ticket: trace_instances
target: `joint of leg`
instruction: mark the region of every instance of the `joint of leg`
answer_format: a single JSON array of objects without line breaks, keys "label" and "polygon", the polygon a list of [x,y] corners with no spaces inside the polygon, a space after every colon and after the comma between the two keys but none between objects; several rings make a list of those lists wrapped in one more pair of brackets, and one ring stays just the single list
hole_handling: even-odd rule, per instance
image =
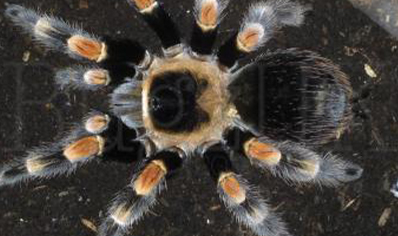
[{"label": "joint of leg", "polygon": [[101,155],[103,152],[105,144],[105,140],[103,137],[99,136],[90,136],[81,139],[73,143],[72,143],[65,148],[63,154],[71,163],[76,162],[95,156]]},{"label": "joint of leg", "polygon": [[222,173],[219,178],[218,181],[219,186],[223,189],[224,193],[229,196],[232,201],[237,204],[239,204],[243,203],[246,199],[246,190],[239,181],[234,173],[230,172],[226,173]]},{"label": "joint of leg", "polygon": [[205,32],[210,31],[215,29],[217,27],[218,19],[219,15],[218,2],[214,0],[205,0],[207,1],[203,1],[201,6],[200,7],[200,11],[198,15],[197,23],[204,33]]},{"label": "joint of leg", "polygon": [[110,119],[108,115],[96,115],[92,117],[88,118],[85,124],[85,129],[89,132],[94,134],[98,134],[102,132],[106,129],[107,129],[110,121]]},{"label": "joint of leg", "polygon": [[84,75],[84,80],[86,84],[93,85],[101,85],[106,86],[110,84],[111,80],[110,76],[108,71],[103,69],[95,69],[87,71]]},{"label": "joint of leg", "polygon": [[157,0],[129,0],[132,1],[135,5],[138,9],[139,9],[141,13],[146,14],[150,14],[153,10],[158,4],[156,1]]},{"label": "joint of leg", "polygon": [[282,155],[280,151],[274,147],[272,145],[261,142],[256,138],[252,138],[244,143],[244,151],[246,156],[252,159],[254,159],[263,163],[269,166],[273,166],[277,165],[280,161],[282,157]]},{"label": "joint of leg", "polygon": [[255,50],[259,47],[260,47],[262,43],[265,36],[265,32],[263,26],[258,23],[254,23],[244,27],[244,29],[240,32],[239,33],[237,39],[237,46],[240,51],[247,53],[249,53]]},{"label": "joint of leg", "polygon": [[75,35],[68,39],[67,44],[70,51],[82,57],[93,61],[100,62],[106,59],[107,57],[107,47],[105,43],[89,38],[79,35]]},{"label": "joint of leg", "polygon": [[159,160],[153,160],[148,164],[133,183],[135,191],[138,195],[143,195],[141,196],[147,195],[151,193],[153,189],[155,189],[165,176],[167,172],[167,169],[163,161]]}]

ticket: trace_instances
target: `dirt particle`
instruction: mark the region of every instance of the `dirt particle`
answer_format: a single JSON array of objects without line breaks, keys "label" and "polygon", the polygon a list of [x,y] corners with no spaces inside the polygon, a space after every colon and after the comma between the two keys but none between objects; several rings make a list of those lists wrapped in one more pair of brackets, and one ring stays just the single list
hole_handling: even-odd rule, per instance
[{"label": "dirt particle", "polygon": [[377,78],[377,74],[376,73],[373,69],[369,64],[365,64],[364,67],[366,74],[371,78]]},{"label": "dirt particle", "polygon": [[392,209],[390,208],[386,208],[381,215],[378,222],[379,227],[384,227],[388,221],[392,212]]},{"label": "dirt particle", "polygon": [[81,221],[82,224],[87,228],[92,231],[96,233],[98,232],[97,227],[93,222],[87,219],[82,218]]},{"label": "dirt particle", "polygon": [[22,60],[24,61],[22,62],[28,62],[30,59],[30,55],[31,55],[30,51],[25,51],[23,54]]},{"label": "dirt particle", "polygon": [[221,205],[216,205],[211,207],[210,206],[210,211],[216,211],[220,209],[221,209]]},{"label": "dirt particle", "polygon": [[88,0],[80,0],[79,3],[79,8],[82,9],[88,9],[89,7]]}]

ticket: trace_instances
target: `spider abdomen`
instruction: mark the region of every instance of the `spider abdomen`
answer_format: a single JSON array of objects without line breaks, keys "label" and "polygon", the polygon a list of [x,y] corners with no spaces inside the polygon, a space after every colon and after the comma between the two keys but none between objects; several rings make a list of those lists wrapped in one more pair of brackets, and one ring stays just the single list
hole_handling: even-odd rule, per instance
[{"label": "spider abdomen", "polygon": [[346,127],[351,117],[351,87],[345,74],[329,60],[323,58],[312,52],[292,49],[264,55],[259,61],[241,70],[234,79],[233,83],[229,87],[239,114],[243,121],[260,133],[281,140],[291,140],[305,143],[311,145],[324,143],[337,138]]}]

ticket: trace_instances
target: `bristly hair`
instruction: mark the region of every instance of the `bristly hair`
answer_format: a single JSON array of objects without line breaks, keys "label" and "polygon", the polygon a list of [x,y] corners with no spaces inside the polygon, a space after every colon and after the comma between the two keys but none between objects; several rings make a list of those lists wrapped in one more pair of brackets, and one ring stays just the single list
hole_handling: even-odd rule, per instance
[{"label": "bristly hair", "polygon": [[[56,73],[55,80],[56,84],[62,89],[70,89],[91,90],[93,91],[102,88],[110,83],[110,76],[108,71],[103,69],[96,65],[86,66],[79,65],[61,70]],[[87,79],[90,71],[95,71],[97,70],[101,70],[105,76],[104,80],[104,84],[91,84],[87,83]]]},{"label": "bristly hair", "polygon": [[[127,233],[131,228],[134,224],[138,223],[149,210],[157,204],[156,196],[166,189],[166,180],[164,176],[157,185],[149,194],[145,195],[138,195],[134,188],[134,182],[139,176],[150,161],[149,159],[145,159],[140,161],[134,169],[134,175],[129,185],[127,186],[117,194],[109,208],[107,216],[103,223],[100,225],[101,231],[100,229],[101,234],[98,236],[119,235],[123,235]],[[121,209],[125,211],[126,216],[123,222],[118,221],[115,217],[114,213],[120,213]]]},{"label": "bristly hair", "polygon": [[280,218],[277,213],[273,212],[268,205],[259,192],[255,187],[249,185],[247,181],[242,177],[236,174],[235,176],[241,187],[246,193],[246,199],[244,203],[238,204],[233,201],[223,190],[221,187],[218,187],[218,192],[221,199],[224,203],[229,212],[233,215],[238,222],[246,226],[255,232],[259,236],[291,236],[286,229],[286,226]]},{"label": "bristly hair", "polygon": [[271,0],[266,2],[259,2],[251,5],[248,12],[245,16],[240,31],[243,32],[252,27],[257,28],[261,27],[262,36],[259,43],[257,47],[261,46],[272,37],[274,31],[285,25],[295,26],[299,26],[303,23],[304,19],[304,14],[308,8],[304,7],[297,3],[292,2],[288,0]]},{"label": "bristly hair", "polygon": [[67,41],[71,36],[81,36],[94,41],[99,41],[99,38],[86,32],[76,25],[71,25],[59,18],[44,14],[39,14],[34,11],[18,5],[9,5],[4,14],[15,24],[23,28],[28,33],[33,36],[34,40],[48,49],[56,51],[61,51],[76,59],[83,59],[83,58],[68,48]]},{"label": "bristly hair", "polygon": [[[329,153],[322,156],[311,150],[306,148],[299,144],[291,141],[277,142],[265,137],[260,138],[260,140],[265,143],[271,144],[283,154],[283,158],[279,164],[274,166],[268,166],[261,162],[251,158],[251,163],[264,169],[270,170],[272,174],[281,178],[288,182],[301,183],[314,183],[330,187],[334,187],[357,179],[362,173],[362,169],[357,165]],[[304,164],[308,162],[315,165],[313,171],[310,167],[309,171]]]},{"label": "bristly hair", "polygon": [[199,19],[201,10],[204,4],[208,3],[210,4],[211,3],[216,4],[217,12],[217,20],[216,25],[217,25],[221,22],[225,15],[225,13],[224,11],[227,7],[230,1],[231,0],[195,0],[194,11],[194,15],[197,21],[201,20]]},{"label": "bristly hair", "polygon": [[113,113],[121,119],[128,127],[133,128],[138,128],[143,127],[142,104],[141,96],[142,88],[142,81],[132,80],[121,85],[117,88],[114,91],[111,95],[111,104]]}]

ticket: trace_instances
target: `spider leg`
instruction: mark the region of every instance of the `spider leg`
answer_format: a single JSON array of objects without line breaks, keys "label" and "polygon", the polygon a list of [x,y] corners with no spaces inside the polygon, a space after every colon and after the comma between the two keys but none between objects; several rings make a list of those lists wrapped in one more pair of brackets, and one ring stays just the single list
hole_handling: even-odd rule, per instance
[{"label": "spider leg", "polygon": [[125,39],[120,40],[116,40],[106,37],[102,39],[96,36],[90,34],[75,25],[71,25],[60,19],[43,14],[40,14],[30,9],[17,5],[10,4],[6,10],[6,16],[15,24],[23,28],[28,33],[33,36],[36,41],[49,49],[62,52],[76,59],[85,59],[100,63],[107,63],[126,62],[138,65],[146,61],[149,53],[137,42]]},{"label": "spider leg", "polygon": [[249,133],[240,132],[240,137],[237,144],[229,144],[238,147],[238,151],[246,156],[252,164],[261,168],[269,170],[272,174],[290,182],[291,181],[296,183],[305,182],[312,182],[327,186],[336,186],[340,184],[356,180],[362,176],[362,168],[355,164],[343,159],[329,153],[323,156],[295,142],[290,141],[278,142],[266,137],[256,137]]},{"label": "spider leg", "polygon": [[221,145],[217,144],[208,149],[203,153],[203,157],[212,177],[214,178],[217,183],[217,188],[221,199],[226,207],[236,219],[240,223],[251,229],[257,236],[289,236],[284,223],[277,214],[273,212],[257,190],[248,184],[248,182],[234,171],[233,167],[228,154]]},{"label": "spider leg", "polygon": [[75,89],[88,90],[96,90],[108,86],[113,86],[118,85],[124,82],[128,79],[134,78],[136,74],[135,68],[122,63],[120,64],[107,64],[103,66],[94,65],[86,66],[79,65],[67,68],[57,71],[55,77],[55,81],[58,86],[62,89],[71,88]]},{"label": "spider leg", "polygon": [[289,0],[269,0],[269,1],[253,4],[244,18],[239,31],[236,31],[230,39],[225,42],[220,48],[217,55],[220,63],[228,68],[234,67],[237,61],[241,58],[256,50],[263,45],[270,39],[271,39],[275,31],[285,25],[294,26],[300,26],[304,20],[304,14],[306,10],[303,6]]},{"label": "spider leg", "polygon": [[124,188],[121,192],[119,192],[110,207],[107,217],[102,224],[99,231],[99,235],[104,236],[116,235],[121,236],[127,234],[134,224],[138,222],[157,202],[156,198],[166,187],[166,176],[180,167],[182,163],[182,156],[175,151],[162,151],[141,163],[137,168],[130,184]]},{"label": "spider leg", "polygon": [[108,147],[107,139],[113,135],[113,131],[114,121],[106,114],[99,112],[92,112],[89,116],[85,118],[83,123],[74,128],[71,133],[59,142],[34,149],[27,153],[25,158],[19,159],[0,167],[0,186],[7,185],[12,185],[24,181],[37,178],[48,178],[58,176],[64,174],[71,174],[80,166],[90,161],[94,160],[96,156],[101,156]]},{"label": "spider leg", "polygon": [[153,29],[160,39],[164,49],[170,49],[174,46],[178,46],[181,42],[179,30],[169,15],[164,9],[162,3],[160,3],[155,0],[127,0],[129,4],[135,6],[139,11],[149,26]]},{"label": "spider leg", "polygon": [[228,0],[195,0],[195,8],[194,12],[195,16],[195,22],[193,28],[190,44],[192,51],[200,55],[209,55],[212,53],[212,49],[217,36],[218,30],[218,26],[223,16],[222,15],[228,3]]}]

